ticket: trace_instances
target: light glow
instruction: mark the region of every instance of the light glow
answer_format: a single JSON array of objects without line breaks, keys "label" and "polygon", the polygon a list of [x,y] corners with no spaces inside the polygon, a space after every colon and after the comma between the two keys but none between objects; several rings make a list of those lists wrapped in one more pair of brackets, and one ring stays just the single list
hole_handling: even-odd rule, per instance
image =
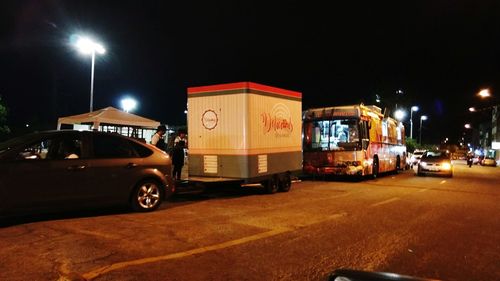
[{"label": "light glow", "polygon": [[411,111],[413,111],[417,112],[419,109],[419,107],[417,106],[412,106],[411,109]]},{"label": "light glow", "polygon": [[445,170],[450,170],[451,168],[451,164],[446,162],[444,163],[442,163],[442,168]]},{"label": "light glow", "polygon": [[125,112],[128,112],[135,109],[137,105],[137,101],[131,98],[126,98],[121,101],[121,103],[122,107]]},{"label": "light glow", "polygon": [[429,118],[425,115],[423,115],[419,118],[424,121],[428,119]]},{"label": "light glow", "polygon": [[401,110],[397,110],[394,114],[395,118],[400,121],[405,117],[405,112]]},{"label": "light glow", "polygon": [[76,48],[82,53],[84,54],[88,54],[97,53],[102,55],[106,52],[105,48],[100,44],[87,37],[79,37],[76,43],[75,44]]},{"label": "light glow", "polygon": [[490,89],[485,89],[481,90],[478,94],[480,97],[485,98],[490,97],[491,95],[490,91],[488,90]]}]

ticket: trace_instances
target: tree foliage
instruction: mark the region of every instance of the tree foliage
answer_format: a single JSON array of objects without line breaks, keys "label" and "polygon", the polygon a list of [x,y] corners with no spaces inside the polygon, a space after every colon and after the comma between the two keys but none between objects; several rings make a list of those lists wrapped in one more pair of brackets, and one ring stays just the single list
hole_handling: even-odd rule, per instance
[{"label": "tree foliage", "polygon": [[406,138],[406,143],[407,151],[413,153],[413,152],[417,147],[418,145],[415,139],[411,138]]},{"label": "tree foliage", "polygon": [[7,116],[8,112],[7,108],[3,102],[2,99],[1,95],[0,98],[0,137],[4,136],[10,133],[10,130],[8,126],[7,125]]}]

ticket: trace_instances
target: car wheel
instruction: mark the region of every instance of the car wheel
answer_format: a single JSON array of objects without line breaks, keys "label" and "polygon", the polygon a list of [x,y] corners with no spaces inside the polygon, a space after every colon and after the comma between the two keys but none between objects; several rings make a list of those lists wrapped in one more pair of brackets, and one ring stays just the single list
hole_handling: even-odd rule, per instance
[{"label": "car wheel", "polygon": [[134,189],[131,196],[131,206],[134,211],[142,212],[146,212],[156,210],[160,206],[163,195],[163,190],[162,192],[161,185],[155,180],[150,179],[148,180],[144,180],[138,183]]}]

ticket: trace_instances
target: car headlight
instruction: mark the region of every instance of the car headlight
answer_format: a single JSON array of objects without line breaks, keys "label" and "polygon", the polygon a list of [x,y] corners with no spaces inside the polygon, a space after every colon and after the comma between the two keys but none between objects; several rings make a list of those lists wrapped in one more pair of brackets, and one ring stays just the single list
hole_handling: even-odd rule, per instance
[{"label": "car headlight", "polygon": [[420,165],[424,167],[428,165],[427,164],[426,162],[420,161]]},{"label": "car headlight", "polygon": [[449,163],[442,163],[442,169],[446,170],[450,170],[451,168],[451,164]]}]

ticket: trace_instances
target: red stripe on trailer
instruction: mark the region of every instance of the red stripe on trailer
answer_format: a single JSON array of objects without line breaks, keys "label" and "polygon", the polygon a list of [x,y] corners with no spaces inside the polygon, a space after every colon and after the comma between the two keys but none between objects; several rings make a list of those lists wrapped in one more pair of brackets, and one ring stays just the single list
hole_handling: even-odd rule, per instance
[{"label": "red stripe on trailer", "polygon": [[231,83],[212,85],[208,86],[190,87],[188,89],[188,95],[191,94],[207,93],[219,91],[233,90],[242,89],[251,89],[271,93],[286,96],[300,98],[302,97],[302,94],[299,92],[288,90],[283,89],[251,82],[239,82],[235,83]]}]

